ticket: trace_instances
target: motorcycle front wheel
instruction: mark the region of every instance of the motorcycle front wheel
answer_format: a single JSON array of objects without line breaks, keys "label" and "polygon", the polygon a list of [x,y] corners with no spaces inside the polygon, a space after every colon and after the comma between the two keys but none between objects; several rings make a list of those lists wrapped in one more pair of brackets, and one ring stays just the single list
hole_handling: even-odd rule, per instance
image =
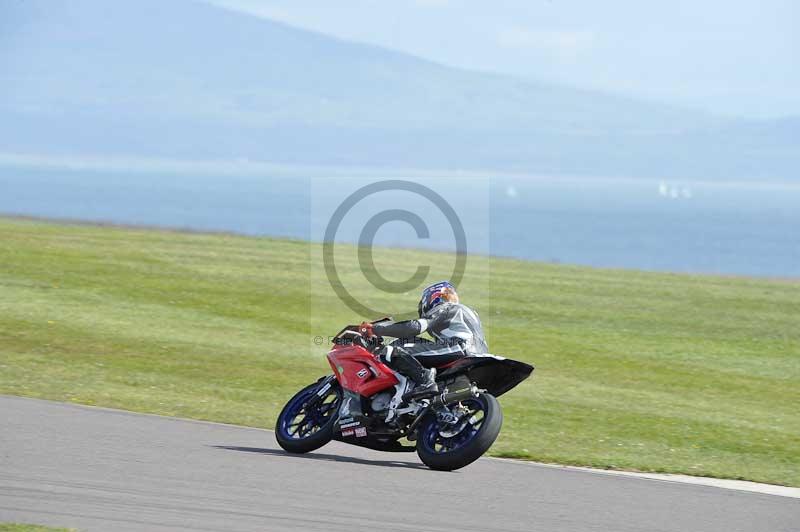
[{"label": "motorcycle front wheel", "polygon": [[325,445],[333,438],[335,422],[337,418],[338,409],[341,402],[341,389],[338,384],[334,383],[323,396],[316,399],[320,383],[315,383],[302,389],[290,399],[281,412],[276,423],[275,433],[278,444],[285,450],[292,453],[306,453],[317,449]]},{"label": "motorcycle front wheel", "polygon": [[461,468],[475,461],[489,449],[499,434],[503,419],[502,411],[496,397],[483,392],[480,396],[461,401],[462,414],[459,422],[453,425],[440,422],[434,413],[428,414],[421,423],[417,444],[417,453],[423,463],[434,470],[451,471]]}]

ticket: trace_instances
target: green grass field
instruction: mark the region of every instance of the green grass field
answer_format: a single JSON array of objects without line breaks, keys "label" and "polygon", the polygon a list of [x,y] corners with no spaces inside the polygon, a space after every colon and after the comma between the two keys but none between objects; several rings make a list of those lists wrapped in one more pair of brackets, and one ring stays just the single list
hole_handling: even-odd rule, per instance
[{"label": "green grass field", "polygon": [[[800,486],[800,282],[607,270],[477,257],[471,260],[461,291],[462,301],[473,305],[484,319],[492,352],[535,364],[534,376],[501,399],[506,421],[492,454],[558,463],[736,478]],[[0,393],[28,396],[271,428],[281,407],[297,388],[330,371],[313,337],[333,334],[344,325],[362,319],[336,302],[314,269],[319,245],[293,241],[90,226],[73,226],[0,218]],[[448,256],[408,250],[379,250],[375,264],[386,277],[403,278],[406,266],[425,261],[436,264],[430,277],[443,276]],[[417,293],[389,297],[364,284],[357,294],[386,307],[415,309]],[[363,277],[352,258],[339,266],[344,281],[354,284]]]},{"label": "green grass field", "polygon": [[0,523],[0,532],[75,532],[75,529],[57,528],[53,528],[44,526],[36,525],[13,523]]}]

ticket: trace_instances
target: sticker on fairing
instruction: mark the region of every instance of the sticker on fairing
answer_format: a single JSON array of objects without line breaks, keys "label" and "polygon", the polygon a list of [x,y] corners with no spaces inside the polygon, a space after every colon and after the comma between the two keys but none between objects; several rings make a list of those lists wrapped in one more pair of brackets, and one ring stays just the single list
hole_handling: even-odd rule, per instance
[{"label": "sticker on fairing", "polygon": [[367,436],[367,432],[366,428],[362,427],[355,429],[355,436],[358,437],[363,437]]},{"label": "sticker on fairing", "polygon": [[340,409],[340,417],[346,417],[350,416],[350,409],[351,399],[352,398],[348,397],[343,401],[341,408]]},{"label": "sticker on fairing", "polygon": [[361,369],[361,370],[357,372],[357,376],[362,379],[367,377],[368,373],[369,373],[367,369]]},{"label": "sticker on fairing", "polygon": [[341,432],[343,437],[348,437],[353,436],[354,432],[353,430],[346,430]]}]

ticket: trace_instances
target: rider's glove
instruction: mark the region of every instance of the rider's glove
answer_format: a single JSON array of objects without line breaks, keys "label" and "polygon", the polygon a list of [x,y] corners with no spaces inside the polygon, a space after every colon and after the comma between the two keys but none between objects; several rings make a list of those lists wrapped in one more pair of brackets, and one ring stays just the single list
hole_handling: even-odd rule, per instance
[{"label": "rider's glove", "polygon": [[362,336],[367,339],[371,339],[375,336],[372,323],[366,321],[361,323],[359,327],[359,331]]}]

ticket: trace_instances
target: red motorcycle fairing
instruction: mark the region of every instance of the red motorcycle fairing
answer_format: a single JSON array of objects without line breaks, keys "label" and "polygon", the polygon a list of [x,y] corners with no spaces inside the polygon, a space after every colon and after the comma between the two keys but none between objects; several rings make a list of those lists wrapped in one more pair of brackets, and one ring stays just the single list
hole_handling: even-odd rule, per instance
[{"label": "red motorcycle fairing", "polygon": [[392,388],[399,382],[392,370],[366,349],[358,345],[349,344],[345,345],[335,345],[326,357],[337,379],[342,387],[365,397],[369,397],[381,391]]}]

